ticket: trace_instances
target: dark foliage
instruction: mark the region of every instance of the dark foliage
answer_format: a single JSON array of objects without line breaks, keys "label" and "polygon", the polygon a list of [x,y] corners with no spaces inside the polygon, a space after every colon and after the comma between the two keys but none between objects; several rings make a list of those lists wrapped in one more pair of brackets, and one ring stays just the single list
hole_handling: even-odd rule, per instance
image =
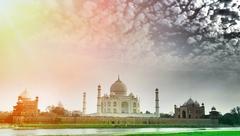
[{"label": "dark foliage", "polygon": [[161,113],[160,116],[162,118],[174,118],[174,116],[170,114],[165,113]]},{"label": "dark foliage", "polygon": [[227,113],[220,118],[219,119],[219,123],[228,125],[232,125],[232,126],[236,125],[240,125],[240,107],[235,107],[237,108],[232,109],[230,113]]}]

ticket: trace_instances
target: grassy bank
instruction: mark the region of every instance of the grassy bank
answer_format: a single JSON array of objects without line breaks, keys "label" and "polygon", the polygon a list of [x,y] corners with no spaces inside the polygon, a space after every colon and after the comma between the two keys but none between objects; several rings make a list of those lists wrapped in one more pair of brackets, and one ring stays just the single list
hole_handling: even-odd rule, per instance
[{"label": "grassy bank", "polygon": [[142,124],[20,124],[16,125],[11,125],[12,128],[19,129],[63,129],[70,128],[68,129],[83,128],[198,128],[215,127],[223,127],[221,126],[203,125],[175,125],[157,124],[148,124],[150,125]]},{"label": "grassy bank", "polygon": [[10,124],[0,124],[0,129],[3,129],[12,128],[12,125]]},{"label": "grassy bank", "polygon": [[127,136],[240,136],[240,131],[215,131],[217,132],[213,131],[215,132],[197,132],[181,133],[165,134],[153,133],[155,134],[134,134],[124,135]]}]

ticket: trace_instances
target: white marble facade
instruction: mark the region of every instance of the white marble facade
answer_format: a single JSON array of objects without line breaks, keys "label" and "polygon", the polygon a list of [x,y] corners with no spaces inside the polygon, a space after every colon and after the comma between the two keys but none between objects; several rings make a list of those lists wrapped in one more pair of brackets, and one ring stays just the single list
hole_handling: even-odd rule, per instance
[{"label": "white marble facade", "polygon": [[121,81],[119,77],[118,76],[118,80],[113,83],[110,89],[110,93],[111,94],[107,95],[108,94],[101,96],[101,87],[99,84],[98,88],[97,107],[97,114],[100,115],[113,115],[132,114],[136,114],[140,113],[140,111],[139,98],[135,96],[134,95],[133,93],[127,94],[127,88],[125,84]]}]

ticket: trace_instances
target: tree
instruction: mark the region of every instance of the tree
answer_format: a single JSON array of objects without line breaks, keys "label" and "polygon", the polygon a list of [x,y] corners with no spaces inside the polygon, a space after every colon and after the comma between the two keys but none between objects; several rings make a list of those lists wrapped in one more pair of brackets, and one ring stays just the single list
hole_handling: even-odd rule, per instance
[{"label": "tree", "polygon": [[160,112],[160,117],[163,118],[174,118],[173,114],[161,113]]},{"label": "tree", "polygon": [[[71,12],[66,10],[62,1],[56,1],[56,3],[64,9],[58,13],[61,15],[52,16],[53,20],[66,26],[72,25],[66,28],[66,31],[80,32],[78,36],[81,42],[85,40],[91,45],[95,44],[120,46],[125,54],[123,45],[129,47],[140,44],[145,47],[144,52],[140,54],[147,54],[149,49],[154,48],[149,54],[159,57],[161,57],[165,51],[172,56],[185,57],[183,58],[191,59],[191,62],[200,61],[219,62],[233,69],[234,67],[228,63],[239,63],[240,47],[240,22],[240,6],[239,2],[231,0],[116,0],[82,1],[73,0],[73,6],[74,10]],[[143,37],[148,42],[143,44]]]},{"label": "tree", "polygon": [[[86,17],[94,31],[99,29],[94,27],[100,27],[96,24],[101,24],[101,27],[108,31],[105,33],[105,37],[113,38],[112,37],[121,35],[125,38],[132,34],[140,31],[144,28],[147,32],[145,37],[150,37],[149,40],[153,41],[154,45],[157,49],[153,51],[157,55],[161,55],[160,52],[167,51],[174,55],[193,58],[192,59],[200,60],[208,57],[209,61],[214,61],[225,62],[222,60],[231,61],[238,61],[237,57],[240,53],[239,42],[240,34],[240,5],[238,2],[230,0],[103,0],[96,2],[92,2],[93,8],[91,8],[92,14]],[[81,8],[85,4],[89,4],[89,1],[81,1]],[[103,23],[103,20],[110,20],[108,22]],[[78,16],[84,17],[83,13]]]},{"label": "tree", "polygon": [[151,112],[150,111],[146,111],[145,114],[151,114]]},{"label": "tree", "polygon": [[231,114],[234,116],[235,122],[236,124],[240,124],[240,107],[238,106],[236,107],[231,110]]},{"label": "tree", "polygon": [[132,28],[129,30],[136,30],[146,24],[150,24],[150,29],[149,33],[154,41],[156,46],[167,46],[171,49],[176,50],[181,50],[186,54],[181,54],[185,56],[190,53],[194,56],[205,55],[218,55],[217,57],[225,58],[235,54],[239,55],[239,42],[238,38],[240,38],[239,25],[239,3],[233,1],[225,0],[219,0],[221,1],[213,0],[214,1],[206,0],[161,0],[163,1],[155,0],[148,0],[140,2],[133,0],[130,1],[126,0],[127,5],[133,4],[135,8],[127,11],[134,14],[132,18],[133,24]]},{"label": "tree", "polygon": [[227,113],[219,119],[219,122],[223,124],[232,125],[240,125],[240,107],[238,106],[234,108],[233,108],[230,113]]},{"label": "tree", "polygon": [[49,113],[53,113],[59,116],[65,116],[67,112],[67,110],[66,110],[61,102],[60,103],[59,101],[58,106],[53,106],[55,105],[49,106],[48,105],[47,110]]},{"label": "tree", "polygon": [[219,119],[219,123],[230,125],[232,125],[232,127],[235,123],[235,118],[234,117],[231,113],[227,113],[225,114]]},{"label": "tree", "polygon": [[238,106],[236,107],[231,110],[231,114],[235,115],[239,115],[240,117],[240,107]]}]

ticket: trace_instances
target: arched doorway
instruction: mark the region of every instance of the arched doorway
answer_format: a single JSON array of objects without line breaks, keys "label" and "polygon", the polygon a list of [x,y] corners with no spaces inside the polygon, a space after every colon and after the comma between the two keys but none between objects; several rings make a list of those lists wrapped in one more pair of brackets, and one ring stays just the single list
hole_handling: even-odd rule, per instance
[{"label": "arched doorway", "polygon": [[186,118],[186,111],[182,111],[182,118]]},{"label": "arched doorway", "polygon": [[130,108],[128,108],[129,106],[128,102],[122,102],[121,105],[121,112],[124,113],[129,113],[128,109]]}]

